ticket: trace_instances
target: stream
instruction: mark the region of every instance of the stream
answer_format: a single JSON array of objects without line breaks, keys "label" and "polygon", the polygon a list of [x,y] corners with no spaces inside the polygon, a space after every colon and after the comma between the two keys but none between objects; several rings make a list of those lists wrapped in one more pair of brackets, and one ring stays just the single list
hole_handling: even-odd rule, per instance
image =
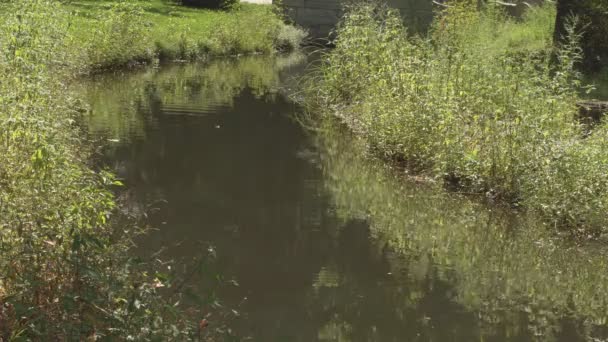
[{"label": "stream", "polygon": [[364,146],[338,126],[309,131],[300,122],[302,108],[289,99],[310,62],[303,55],[253,56],[191,64],[179,64],[96,77],[80,87],[92,109],[83,122],[91,138],[104,141],[103,163],[123,179],[126,187],[121,196],[127,211],[147,215],[152,232],[140,241],[137,253],[150,254],[164,247],[166,254],[185,266],[211,250],[215,261],[199,276],[194,276],[186,289],[192,301],[208,299],[208,278],[221,279],[224,285],[214,292],[221,304],[236,311],[228,326],[243,340],[272,341],[605,341],[608,337],[608,256],[601,244],[581,247],[549,233],[536,218],[442,191],[441,186],[400,179],[396,172],[367,157]]}]

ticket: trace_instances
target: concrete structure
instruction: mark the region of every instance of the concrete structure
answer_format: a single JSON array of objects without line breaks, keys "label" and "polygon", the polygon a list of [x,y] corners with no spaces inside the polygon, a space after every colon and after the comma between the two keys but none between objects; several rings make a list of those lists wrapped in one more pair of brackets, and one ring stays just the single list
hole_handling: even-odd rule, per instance
[{"label": "concrete structure", "polygon": [[[351,3],[358,0],[282,0],[285,6],[289,15],[295,23],[309,30],[312,36],[319,38],[327,37],[338,22],[343,12],[343,6],[347,3]],[[432,7],[433,5],[431,0],[387,0],[386,2],[391,6],[400,10],[406,22],[410,26],[414,28],[419,28],[428,25],[432,18]]]}]

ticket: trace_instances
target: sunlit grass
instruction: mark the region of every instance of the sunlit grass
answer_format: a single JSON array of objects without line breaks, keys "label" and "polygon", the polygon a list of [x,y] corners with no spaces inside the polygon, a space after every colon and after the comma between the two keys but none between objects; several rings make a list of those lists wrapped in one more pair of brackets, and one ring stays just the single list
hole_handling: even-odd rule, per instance
[{"label": "sunlit grass", "polygon": [[[142,19],[149,27],[151,40],[161,53],[175,57],[190,58],[198,54],[219,54],[265,52],[273,51],[276,37],[283,23],[272,13],[272,7],[250,4],[243,4],[236,10],[228,12],[222,11],[191,8],[158,1],[142,1],[141,5],[144,9],[144,15]],[[82,35],[84,39],[95,34],[93,23],[103,12],[107,6],[107,2],[76,1],[71,6],[77,14],[73,31]]]},{"label": "sunlit grass", "polygon": [[555,24],[555,7],[548,5],[529,8],[525,13],[522,18],[511,18],[502,16],[503,21],[497,25],[497,21],[491,16],[483,18],[480,26],[476,28],[477,39],[487,43],[487,50],[497,53],[529,52],[536,53],[545,51],[552,48],[553,32]]}]

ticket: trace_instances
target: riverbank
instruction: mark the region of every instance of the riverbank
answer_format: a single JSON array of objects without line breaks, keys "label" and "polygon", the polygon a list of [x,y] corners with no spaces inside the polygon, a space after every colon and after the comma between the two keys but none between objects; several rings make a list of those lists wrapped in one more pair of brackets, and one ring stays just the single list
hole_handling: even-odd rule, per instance
[{"label": "riverbank", "polygon": [[[157,259],[143,260],[132,257],[133,238],[142,232],[140,217],[121,212],[112,192],[123,184],[109,172],[97,170],[90,164],[94,148],[81,134],[78,119],[87,109],[86,102],[67,88],[67,81],[80,75],[162,59],[197,59],[212,55],[271,52],[283,47],[280,33],[289,30],[268,6],[244,5],[240,11],[227,13],[177,8],[160,1],[112,2],[74,1],[68,6],[55,1],[29,0],[2,3],[3,16],[0,20],[0,79],[0,220],[0,339],[5,340],[180,340],[205,339],[221,327],[217,321],[214,329],[206,329],[205,315],[212,311],[213,301],[184,313],[179,305],[181,284],[175,277],[177,271]],[[198,268],[205,264],[205,260],[197,260]]]},{"label": "riverbank", "polygon": [[[80,0],[58,7],[57,22],[64,28],[62,67],[69,67],[72,73],[85,73],[96,72],[110,68],[122,67],[139,63],[151,63],[157,60],[189,60],[202,59],[212,56],[223,56],[262,53],[273,53],[279,50],[295,50],[305,37],[306,32],[285,24],[273,7],[247,3],[243,3],[234,11],[219,11],[179,6],[167,1],[158,0],[150,1],[101,1]],[[4,6],[6,11],[11,11],[9,4]]]},{"label": "riverbank", "polygon": [[[556,229],[564,229],[578,236],[599,236],[608,230],[608,187],[607,128],[605,124],[587,127],[580,123],[577,105],[581,86],[575,66],[580,59],[576,33],[571,35],[571,42],[556,52],[551,45],[556,9],[549,4],[531,9],[520,21],[510,19],[495,8],[482,11],[461,5],[451,7],[438,16],[427,37],[409,36],[395,12],[370,6],[360,6],[348,14],[339,32],[335,50],[328,55],[309,92],[310,103],[324,115],[337,116],[362,138],[371,150],[404,166],[408,173],[434,180],[458,192],[480,194],[492,201],[499,201],[538,212]],[[553,64],[555,51],[559,62]]]}]

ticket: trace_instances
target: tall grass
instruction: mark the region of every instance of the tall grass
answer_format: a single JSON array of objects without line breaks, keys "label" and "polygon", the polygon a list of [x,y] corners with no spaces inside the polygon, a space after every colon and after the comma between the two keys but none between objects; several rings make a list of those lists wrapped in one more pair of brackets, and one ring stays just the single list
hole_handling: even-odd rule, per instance
[{"label": "tall grass", "polygon": [[606,144],[601,128],[586,140],[576,116],[580,81],[574,67],[581,57],[576,34],[572,29],[570,40],[557,52],[559,61],[553,65],[551,42],[555,8],[550,4],[530,10],[519,23],[492,7],[479,11],[474,3],[460,2],[438,15],[428,36],[410,36],[396,13],[383,6],[365,4],[351,8],[340,25],[335,49],[328,56],[309,92],[309,98],[327,113],[338,115],[353,129],[365,137],[370,147],[390,157],[402,160],[409,170],[444,180],[462,191],[485,194],[492,199],[500,198],[538,210],[556,225],[574,228],[603,229],[608,227],[604,213],[608,207],[605,200],[608,165],[601,156]]},{"label": "tall grass", "polygon": [[[88,16],[74,14],[67,5],[51,0],[21,0],[1,3],[3,14],[0,23],[0,341],[105,340],[165,341],[204,340],[216,333],[214,329],[205,329],[205,322],[198,324],[213,307],[211,303],[203,303],[186,314],[180,304],[180,289],[183,285],[167,267],[155,258],[151,262],[132,257],[133,238],[139,235],[138,218],[120,214],[112,191],[122,185],[111,173],[94,169],[90,164],[92,148],[82,137],[75,121],[85,109],[83,101],[67,89],[67,81],[75,75],[157,57],[157,50],[148,11],[140,2],[73,2],[100,8],[87,10]],[[221,32],[205,31],[187,37],[214,39],[236,51],[265,51],[275,44],[275,36],[265,29],[281,29],[279,18],[263,10],[256,19],[269,18],[272,22],[259,25],[261,32],[251,29],[252,43],[229,44],[230,39],[245,33],[240,31],[223,36]],[[217,15],[217,20],[229,17],[235,25],[240,14],[216,14],[197,12],[192,21]],[[175,18],[177,25],[166,38],[181,34],[190,25]],[[205,259],[196,262],[197,269],[205,265]],[[150,7],[161,3],[150,2]]]}]

